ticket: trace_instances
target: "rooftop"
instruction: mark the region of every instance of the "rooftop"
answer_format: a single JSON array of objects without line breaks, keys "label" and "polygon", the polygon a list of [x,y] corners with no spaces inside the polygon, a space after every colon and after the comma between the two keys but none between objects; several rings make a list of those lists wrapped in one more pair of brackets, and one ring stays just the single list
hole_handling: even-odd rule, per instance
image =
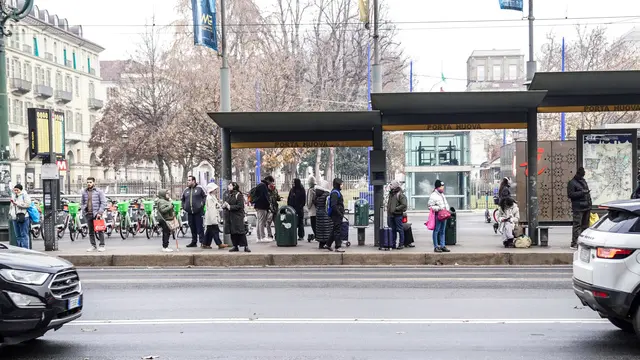
[{"label": "rooftop", "polygon": [[116,82],[120,80],[122,74],[129,73],[134,73],[137,67],[141,65],[133,60],[113,60],[111,61],[100,61],[101,76],[103,81],[112,82]]},{"label": "rooftop", "polygon": [[474,50],[470,56],[470,58],[479,57],[489,57],[512,56],[524,56],[520,49],[493,49],[491,50]]}]

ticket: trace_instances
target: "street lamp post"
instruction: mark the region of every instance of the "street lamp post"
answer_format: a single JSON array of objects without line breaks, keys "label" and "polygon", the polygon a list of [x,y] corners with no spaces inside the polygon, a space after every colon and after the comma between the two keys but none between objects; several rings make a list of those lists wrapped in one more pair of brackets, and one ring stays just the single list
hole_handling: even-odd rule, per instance
[{"label": "street lamp post", "polygon": [[[0,241],[7,241],[14,237],[14,233],[10,225],[9,216],[9,210],[11,194],[10,181],[11,183],[11,165],[9,161],[10,147],[8,106],[7,89],[6,54],[5,37],[13,35],[6,27],[7,21],[12,21],[16,22],[27,16],[31,11],[34,4],[34,0],[24,0],[19,9],[10,5],[14,2],[10,0],[0,0]],[[11,243],[16,243],[14,239]]]},{"label": "street lamp post", "polygon": [[124,163],[125,177],[125,181],[128,181],[128,166],[127,161],[128,163],[127,154],[127,149],[128,133],[127,135],[126,133],[122,135],[122,139],[124,140]]}]

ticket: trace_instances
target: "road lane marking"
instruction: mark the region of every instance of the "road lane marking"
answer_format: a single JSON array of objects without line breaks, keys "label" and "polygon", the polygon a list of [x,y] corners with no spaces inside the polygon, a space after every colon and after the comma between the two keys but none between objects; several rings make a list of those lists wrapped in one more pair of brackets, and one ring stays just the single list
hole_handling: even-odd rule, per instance
[{"label": "road lane marking", "polygon": [[145,284],[154,283],[172,283],[176,282],[187,283],[200,283],[207,282],[212,283],[219,282],[223,283],[236,282],[305,282],[309,283],[320,282],[339,282],[343,283],[348,282],[405,282],[544,282],[571,282],[571,277],[561,278],[542,278],[538,279],[526,278],[494,278],[490,277],[484,278],[467,278],[463,277],[455,278],[437,278],[432,278],[255,278],[251,279],[243,278],[178,278],[171,279],[163,278],[158,279],[154,278],[133,278],[129,279],[125,278],[105,279],[83,279],[81,283],[88,284],[112,284],[135,283]]},{"label": "road lane marking", "polygon": [[540,324],[544,325],[553,324],[609,324],[609,320],[603,319],[377,319],[365,318],[361,319],[353,318],[242,318],[210,318],[208,319],[151,319],[129,320],[88,320],[72,322],[64,326],[138,326],[161,325],[196,325],[219,324],[274,324],[283,325],[304,324],[308,325],[317,324],[323,325],[328,324],[375,324],[379,325],[386,324],[424,325],[445,324],[459,325],[476,324],[491,324],[498,325],[502,324],[521,325],[527,324],[531,325]]}]

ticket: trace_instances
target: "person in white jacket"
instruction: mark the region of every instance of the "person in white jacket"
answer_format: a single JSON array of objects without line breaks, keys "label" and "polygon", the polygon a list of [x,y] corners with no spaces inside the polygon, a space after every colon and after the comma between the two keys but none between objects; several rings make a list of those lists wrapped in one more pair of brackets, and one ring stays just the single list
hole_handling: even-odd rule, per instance
[{"label": "person in white jacket", "polygon": [[446,220],[440,222],[437,217],[439,211],[444,210],[449,210],[450,208],[444,193],[445,185],[441,180],[436,180],[435,184],[435,188],[429,199],[428,204],[429,208],[434,211],[434,215],[436,216],[436,226],[432,233],[434,248],[434,252],[440,253],[441,252],[451,252],[445,245],[445,240]]},{"label": "person in white jacket", "polygon": [[228,245],[221,242],[220,237],[221,232],[219,227],[220,219],[220,215],[222,208],[218,198],[218,186],[214,183],[209,183],[207,186],[206,209],[204,221],[204,224],[206,228],[205,235],[205,241],[202,245],[202,248],[207,249],[212,249],[212,241],[213,239],[220,250],[228,247]]},{"label": "person in white jacket", "polygon": [[514,247],[514,240],[515,236],[514,232],[516,224],[518,224],[519,220],[519,209],[517,205],[511,197],[503,199],[499,209],[498,220],[499,223],[502,228],[503,244],[506,247]]}]

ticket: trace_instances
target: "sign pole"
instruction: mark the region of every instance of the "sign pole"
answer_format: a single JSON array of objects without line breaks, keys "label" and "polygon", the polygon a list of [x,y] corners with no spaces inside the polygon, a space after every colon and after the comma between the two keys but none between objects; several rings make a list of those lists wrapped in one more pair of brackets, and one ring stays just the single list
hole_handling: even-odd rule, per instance
[{"label": "sign pole", "polygon": [[58,240],[55,231],[56,213],[59,194],[59,172],[57,164],[54,143],[54,114],[52,110],[49,110],[48,126],[49,132],[49,155],[48,164],[43,164],[43,175],[42,173],[43,189],[44,217],[43,226],[44,224],[44,235],[45,251],[53,251],[58,250]]}]

